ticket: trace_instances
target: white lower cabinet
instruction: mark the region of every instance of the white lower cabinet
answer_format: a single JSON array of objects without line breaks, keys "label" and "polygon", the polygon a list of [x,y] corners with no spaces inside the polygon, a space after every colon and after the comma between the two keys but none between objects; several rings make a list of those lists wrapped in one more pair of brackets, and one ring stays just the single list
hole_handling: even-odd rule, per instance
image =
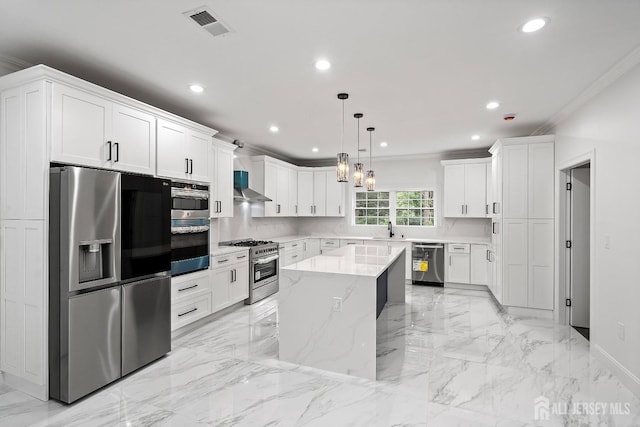
[{"label": "white lower cabinet", "polygon": [[488,253],[486,244],[447,244],[446,265],[445,282],[479,285],[488,285],[487,275]]},{"label": "white lower cabinet", "polygon": [[280,266],[282,267],[302,261],[305,257],[305,253],[306,239],[302,239],[293,241],[286,242],[281,245],[280,256]]},{"label": "white lower cabinet", "polygon": [[320,255],[321,251],[321,244],[319,238],[307,238],[304,242],[304,259],[309,258],[315,256]]},{"label": "white lower cabinet", "polygon": [[217,311],[248,298],[249,274],[248,255],[247,251],[242,251],[213,257],[212,262],[211,278],[212,300],[212,311]]},{"label": "white lower cabinet", "polygon": [[527,307],[528,281],[528,258],[527,253],[528,221],[525,219],[505,219],[502,224],[503,228],[503,280],[505,284],[503,291],[503,305],[512,306]]},{"label": "white lower cabinet", "polygon": [[327,238],[323,238],[321,239],[320,240],[320,248],[321,254],[328,251],[336,249],[340,247],[340,239]]},{"label": "white lower cabinet", "polygon": [[210,270],[205,270],[173,277],[171,280],[171,300],[172,304],[171,329],[174,330],[211,314],[212,310],[211,299]]},{"label": "white lower cabinet", "polygon": [[488,285],[487,276],[487,266],[488,262],[487,253],[487,246],[483,244],[471,244],[470,251],[470,283],[475,284],[484,285]]}]

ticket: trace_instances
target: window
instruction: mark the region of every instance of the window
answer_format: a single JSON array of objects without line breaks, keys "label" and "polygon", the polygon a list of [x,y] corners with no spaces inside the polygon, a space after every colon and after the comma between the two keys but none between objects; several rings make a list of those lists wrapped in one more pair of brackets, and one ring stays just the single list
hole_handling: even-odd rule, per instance
[{"label": "window", "polygon": [[387,225],[390,221],[394,224],[400,226],[422,226],[431,227],[435,226],[434,190],[422,190],[420,191],[379,191],[373,192],[361,191],[355,192],[354,225]]}]

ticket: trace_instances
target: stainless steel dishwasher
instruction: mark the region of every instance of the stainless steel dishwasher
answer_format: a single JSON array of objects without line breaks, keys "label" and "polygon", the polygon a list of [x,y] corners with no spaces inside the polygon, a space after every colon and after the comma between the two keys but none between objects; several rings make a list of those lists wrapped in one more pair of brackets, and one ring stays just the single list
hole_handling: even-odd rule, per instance
[{"label": "stainless steel dishwasher", "polygon": [[412,243],[412,284],[425,285],[444,286],[444,244],[434,243]]}]

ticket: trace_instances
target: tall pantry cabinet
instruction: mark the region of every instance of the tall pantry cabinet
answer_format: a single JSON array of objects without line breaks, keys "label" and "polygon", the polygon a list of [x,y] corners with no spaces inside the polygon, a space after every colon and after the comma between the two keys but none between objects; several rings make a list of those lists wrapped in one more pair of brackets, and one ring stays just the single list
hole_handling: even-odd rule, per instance
[{"label": "tall pantry cabinet", "polygon": [[492,218],[492,240],[493,252],[490,257],[494,267],[493,273],[494,281],[492,291],[499,302],[506,306],[545,310],[553,310],[554,304],[554,136],[537,136],[521,138],[499,139],[491,148],[492,162],[493,200],[490,206]]}]

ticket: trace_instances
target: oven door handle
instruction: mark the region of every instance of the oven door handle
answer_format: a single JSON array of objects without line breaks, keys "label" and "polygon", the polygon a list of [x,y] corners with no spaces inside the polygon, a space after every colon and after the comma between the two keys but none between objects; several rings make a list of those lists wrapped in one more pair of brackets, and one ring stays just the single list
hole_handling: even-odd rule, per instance
[{"label": "oven door handle", "polygon": [[255,260],[254,259],[253,264],[266,264],[276,260],[279,259],[279,255],[275,255],[267,258]]}]

